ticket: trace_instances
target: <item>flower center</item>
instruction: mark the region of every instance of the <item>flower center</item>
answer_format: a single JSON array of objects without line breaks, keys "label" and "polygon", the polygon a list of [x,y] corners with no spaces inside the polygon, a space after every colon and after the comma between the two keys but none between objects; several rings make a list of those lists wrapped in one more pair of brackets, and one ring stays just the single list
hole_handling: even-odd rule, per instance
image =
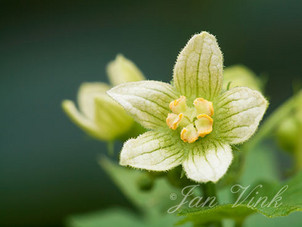
[{"label": "flower center", "polygon": [[175,100],[170,103],[169,107],[173,113],[169,113],[167,119],[166,117],[166,122],[170,129],[175,130],[179,127],[183,128],[182,129],[180,134],[181,138],[184,142],[192,143],[196,141],[200,137],[204,137],[208,134],[212,132],[213,120],[211,117],[214,113],[213,103],[202,98],[196,98],[193,103],[195,107],[188,107],[186,101],[186,97],[182,95],[179,99]]}]

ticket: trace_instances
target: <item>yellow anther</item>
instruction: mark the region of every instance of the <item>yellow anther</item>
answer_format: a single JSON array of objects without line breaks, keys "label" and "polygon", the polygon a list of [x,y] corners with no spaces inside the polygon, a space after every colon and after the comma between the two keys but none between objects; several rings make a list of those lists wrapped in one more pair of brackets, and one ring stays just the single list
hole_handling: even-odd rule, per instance
[{"label": "yellow anther", "polygon": [[194,100],[194,105],[196,109],[198,115],[199,114],[205,114],[211,117],[214,113],[213,103],[202,98],[198,98]]},{"label": "yellow anther", "polygon": [[197,120],[195,121],[195,125],[197,129],[198,133],[199,136],[202,137],[206,136],[206,135],[211,133],[212,132],[213,120],[211,117],[205,114],[201,114],[197,116]]},{"label": "yellow anther", "polygon": [[176,130],[179,124],[183,117],[183,114],[181,113],[178,115],[177,115],[173,113],[169,113],[167,119],[166,117],[166,122],[170,129]]},{"label": "yellow anther", "polygon": [[178,114],[179,114],[186,111],[187,107],[186,102],[186,98],[185,96],[181,96],[180,98],[173,101],[169,104],[169,108],[171,109],[173,113]]},{"label": "yellow anther", "polygon": [[200,137],[204,137],[212,132],[213,120],[211,117],[214,113],[213,103],[202,98],[196,98],[193,103],[195,107],[188,107],[186,103],[186,96],[181,96],[180,98],[173,101],[169,104],[169,108],[171,109],[173,113],[169,113],[167,119],[166,117],[166,122],[170,129],[175,130],[179,127],[183,128],[182,129],[180,135],[181,139],[185,142],[192,143],[196,141]]},{"label": "yellow anther", "polygon": [[194,124],[191,124],[186,127],[182,129],[181,134],[181,139],[185,142],[191,143],[195,142],[198,138],[198,134],[194,126],[192,125]]}]

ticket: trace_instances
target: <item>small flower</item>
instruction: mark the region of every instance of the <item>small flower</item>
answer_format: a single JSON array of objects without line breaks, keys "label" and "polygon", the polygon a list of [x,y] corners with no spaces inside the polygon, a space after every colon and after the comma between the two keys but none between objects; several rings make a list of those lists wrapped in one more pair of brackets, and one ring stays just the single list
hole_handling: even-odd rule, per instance
[{"label": "small flower", "polygon": [[182,164],[187,177],[197,182],[217,182],[226,172],[233,158],[230,144],[239,144],[249,139],[255,132],[268,104],[264,97],[259,92],[246,87],[236,87],[227,91],[222,90],[223,82],[223,57],[215,38],[205,31],[192,37],[179,55],[174,68],[173,85],[156,81],[145,81],[126,83],[113,88],[106,92],[123,106],[141,125],[150,130],[135,139],[130,139],[124,144],[120,157],[120,164],[155,171],[166,171]]},{"label": "small flower", "polygon": [[[80,86],[78,94],[78,101],[79,111],[76,107],[73,101],[67,100],[63,100],[62,105],[63,109],[73,122],[89,135],[95,138],[102,140],[110,141],[118,138],[129,131],[133,124],[133,120],[125,111],[122,107],[106,94],[106,91],[110,89],[111,87],[105,83],[97,82],[88,83],[86,82]],[[108,64],[107,68],[108,76],[112,84],[116,85],[120,83],[143,80],[144,79],[143,75],[137,67],[132,62],[121,55],[117,55],[116,59]]]}]

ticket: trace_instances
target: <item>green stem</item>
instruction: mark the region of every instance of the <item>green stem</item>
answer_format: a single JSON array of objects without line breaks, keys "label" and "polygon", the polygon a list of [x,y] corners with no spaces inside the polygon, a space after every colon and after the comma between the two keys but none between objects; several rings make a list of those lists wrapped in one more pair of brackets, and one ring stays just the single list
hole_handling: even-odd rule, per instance
[{"label": "green stem", "polygon": [[114,155],[114,141],[108,141],[107,143],[107,147],[108,153],[111,157],[112,156]]},{"label": "green stem", "polygon": [[274,111],[269,117],[262,125],[254,137],[252,137],[250,141],[243,147],[245,150],[249,150],[253,149],[257,145],[264,139],[270,135],[273,131],[278,126],[281,121],[291,114],[292,109],[297,105],[296,99],[299,97],[298,96],[302,95],[302,91],[292,97]]},{"label": "green stem", "polygon": [[[217,206],[219,203],[216,191],[216,185],[213,183],[209,182],[209,183],[202,184],[201,186],[203,193],[203,198],[206,199],[210,197],[214,197],[216,198]],[[222,227],[222,222],[220,221],[217,221],[209,223],[208,224],[207,226],[212,227]]]},{"label": "green stem", "polygon": [[204,198],[213,197],[213,196],[216,197],[217,203],[218,201],[218,199],[216,193],[216,187],[214,183],[208,182],[210,183],[207,183],[201,184],[202,189]]},{"label": "green stem", "polygon": [[239,221],[235,221],[234,226],[235,227],[242,227],[243,225],[243,221],[241,220],[237,220]]}]

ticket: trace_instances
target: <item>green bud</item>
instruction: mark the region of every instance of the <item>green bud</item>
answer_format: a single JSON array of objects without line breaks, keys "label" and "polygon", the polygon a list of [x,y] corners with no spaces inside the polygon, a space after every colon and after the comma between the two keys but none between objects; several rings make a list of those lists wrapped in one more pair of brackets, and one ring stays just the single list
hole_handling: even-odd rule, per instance
[{"label": "green bud", "polygon": [[276,133],[278,142],[281,148],[287,151],[292,152],[296,152],[298,146],[301,139],[302,131],[302,91],[298,97],[297,96],[295,108],[293,109],[292,114],[282,121],[278,127],[277,131]]},{"label": "green bud", "polygon": [[281,122],[277,130],[277,137],[280,147],[286,151],[293,152],[295,149],[299,139],[299,126],[297,123],[296,119],[294,117],[290,117],[285,119]]},{"label": "green bud", "polygon": [[140,190],[144,191],[148,191],[152,189],[154,185],[154,178],[150,175],[147,173],[142,174],[138,179],[137,182],[138,186],[140,189]]},{"label": "green bud", "polygon": [[114,61],[110,62],[107,67],[107,73],[110,81],[113,86],[119,85],[119,84],[127,82],[133,82],[143,80],[145,79],[142,73],[133,62],[127,59],[122,55],[119,54]]},{"label": "green bud", "polygon": [[254,90],[262,91],[261,81],[251,70],[244,66],[238,65],[234,65],[236,66],[231,66],[224,69],[224,88],[227,89],[229,83],[230,83],[229,88],[238,87],[248,87]]}]

